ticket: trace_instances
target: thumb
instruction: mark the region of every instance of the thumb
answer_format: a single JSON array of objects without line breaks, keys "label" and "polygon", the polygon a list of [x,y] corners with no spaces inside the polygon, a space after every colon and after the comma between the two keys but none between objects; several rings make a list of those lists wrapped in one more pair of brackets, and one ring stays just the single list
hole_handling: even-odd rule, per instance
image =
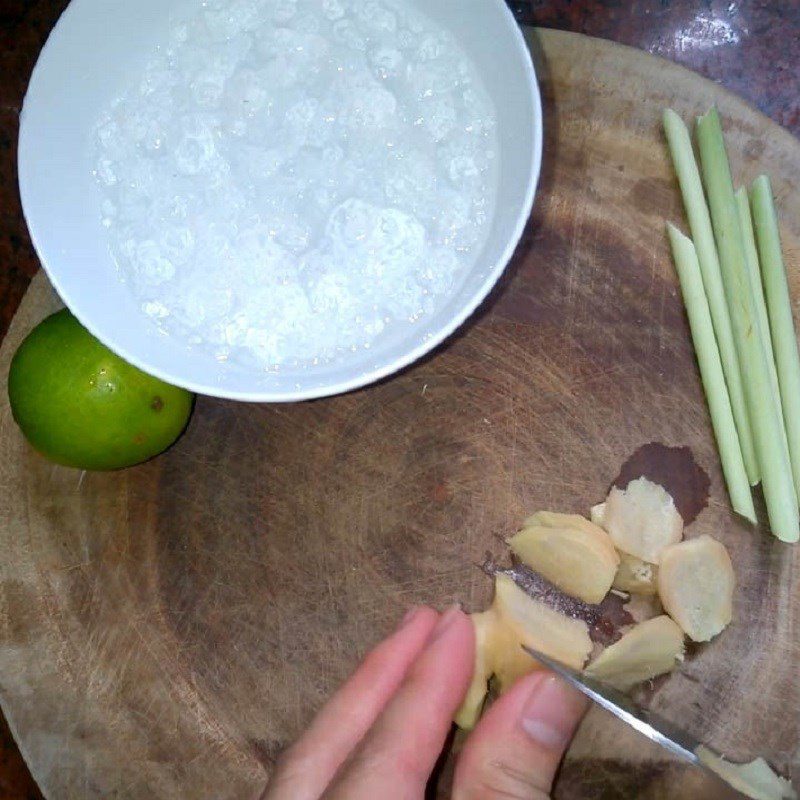
[{"label": "thumb", "polygon": [[564,753],[588,705],[587,699],[550,672],[537,671],[521,679],[489,708],[465,744],[458,762],[454,779],[453,800],[493,800],[497,798],[520,800],[547,800],[554,777]]}]

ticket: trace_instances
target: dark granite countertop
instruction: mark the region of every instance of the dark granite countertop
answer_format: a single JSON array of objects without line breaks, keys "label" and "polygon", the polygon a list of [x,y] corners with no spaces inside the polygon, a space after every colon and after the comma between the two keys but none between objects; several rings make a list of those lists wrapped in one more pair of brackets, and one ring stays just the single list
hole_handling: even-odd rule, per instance
[{"label": "dark granite countertop", "polygon": [[[551,0],[508,0],[520,22],[570,30],[621,42],[681,63],[722,84],[737,93],[800,137],[800,2],[796,0]],[[19,113],[27,80],[40,49],[68,0],[0,0],[0,339],[5,331],[38,265],[21,213],[16,183],[16,147]],[[0,716],[0,796],[6,800],[21,800],[41,797],[24,764],[5,721]]]}]

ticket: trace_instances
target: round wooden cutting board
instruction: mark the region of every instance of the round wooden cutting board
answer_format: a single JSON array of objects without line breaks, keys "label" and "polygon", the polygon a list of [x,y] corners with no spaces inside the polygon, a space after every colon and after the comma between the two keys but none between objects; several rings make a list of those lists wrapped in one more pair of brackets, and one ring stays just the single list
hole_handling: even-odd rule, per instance
[{"label": "round wooden cutting board", "polygon": [[[172,451],[148,464],[114,474],[85,474],[51,465],[28,449],[11,418],[4,385],[0,394],[0,701],[34,775],[49,798],[251,798],[262,788],[276,756],[372,644],[385,635],[411,603],[463,601],[470,610],[487,603],[492,583],[475,567],[487,550],[504,555],[496,536],[510,533],[526,514],[541,507],[583,513],[603,496],[625,458],[650,440],[689,446],[711,478],[710,504],[686,534],[712,533],[727,543],[738,575],[734,622],[720,638],[695,653],[653,696],[653,707],[735,760],[764,755],[782,772],[799,775],[800,709],[800,552],[735,519],[729,509],[664,231],[664,220],[685,221],[659,126],[662,107],[672,106],[687,119],[718,102],[739,181],[769,170],[777,190],[794,298],[800,298],[800,143],[738,99],[682,68],[619,45],[562,32],[531,32],[546,104],[544,172],[532,221],[502,284],[468,326],[429,359],[375,387],[333,399],[294,405],[246,405],[201,398],[187,433]],[[555,789],[555,798],[683,798],[704,796],[698,776],[601,711],[593,708],[570,751]],[[3,382],[11,355],[27,331],[58,304],[42,276],[33,281],[0,353]],[[437,795],[447,797],[446,768]]]}]

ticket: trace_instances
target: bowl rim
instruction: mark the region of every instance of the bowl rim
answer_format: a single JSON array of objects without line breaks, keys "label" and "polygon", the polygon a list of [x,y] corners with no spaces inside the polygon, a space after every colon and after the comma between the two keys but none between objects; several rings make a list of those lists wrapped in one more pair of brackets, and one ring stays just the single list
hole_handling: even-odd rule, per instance
[{"label": "bowl rim", "polygon": [[454,315],[421,342],[396,358],[346,379],[302,388],[275,390],[239,390],[227,388],[223,385],[188,379],[161,368],[152,366],[125,347],[116,342],[112,333],[97,328],[86,313],[79,298],[72,297],[46,261],[40,228],[28,212],[32,203],[25,179],[24,163],[29,153],[25,108],[30,90],[61,25],[81,2],[73,0],[58,19],[40,52],[31,74],[22,107],[18,140],[17,170],[22,212],[39,262],[60,299],[90,333],[121,358],[146,373],[171,384],[201,395],[244,402],[269,403],[299,402],[343,394],[366,387],[408,367],[438,347],[466,322],[487,297],[505,270],[517,247],[530,217],[541,171],[544,122],[541,95],[533,60],[522,29],[504,0],[491,0],[501,15],[523,59],[523,66],[532,101],[534,121],[532,162],[524,197],[512,232],[501,254],[487,270],[486,277],[469,299]]}]

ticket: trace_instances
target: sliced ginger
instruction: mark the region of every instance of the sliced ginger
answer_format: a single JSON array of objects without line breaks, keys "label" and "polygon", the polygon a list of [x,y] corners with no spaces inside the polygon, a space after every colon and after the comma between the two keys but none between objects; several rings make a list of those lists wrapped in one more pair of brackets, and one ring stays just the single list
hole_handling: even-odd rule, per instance
[{"label": "sliced ginger", "polygon": [[[734,574],[728,553],[720,543],[706,535],[682,543],[683,521],[667,490],[643,477],[630,482],[625,490],[612,488],[606,501],[591,508],[591,522],[580,515],[541,511],[529,517],[507,544],[522,562],[570,596],[598,605],[612,587],[632,594],[625,607],[637,623],[615,643],[601,651],[585,669],[585,673],[624,690],[671,670],[684,653],[684,632],[697,641],[708,641],[731,621]],[[502,693],[521,677],[541,667],[522,647],[531,647],[576,670],[582,669],[593,648],[586,622],[567,616],[523,591],[508,574],[495,574],[495,597],[489,610],[471,616],[477,634],[474,677],[455,720],[461,728],[472,729],[480,716],[492,677]]]},{"label": "sliced ginger", "polygon": [[602,516],[603,526],[619,550],[637,557],[646,562],[658,564],[663,549],[681,540],[683,529],[683,521],[671,497],[662,486],[641,477],[629,483],[626,489],[612,488],[607,498]]},{"label": "sliced ginger", "polygon": [[455,718],[458,726],[469,730],[478,719],[488,690],[488,680],[492,676],[496,677],[501,694],[519,678],[539,668],[539,664],[523,650],[523,645],[530,646],[575,669],[581,669],[592,649],[588,627],[585,622],[567,617],[528,595],[508,576],[500,574],[495,577],[495,596],[491,609],[471,617],[475,627],[476,639],[475,671],[465,699]]},{"label": "sliced ginger", "polygon": [[596,604],[603,599],[611,587],[619,562],[619,557],[609,536],[605,531],[578,515],[557,514],[550,512],[540,512],[526,521],[526,527],[508,540],[509,546],[522,562],[546,578],[565,592],[586,602]]},{"label": "sliced ginger", "polygon": [[735,579],[732,563],[725,547],[710,536],[705,534],[697,538],[676,544],[663,551],[658,577],[658,589],[664,609],[671,615],[691,639],[699,642],[708,641],[723,630],[732,620],[732,601]]},{"label": "sliced ginger", "polygon": [[612,584],[614,588],[636,594],[654,595],[657,591],[657,581],[658,567],[654,564],[649,563],[626,553],[620,553],[619,565]]},{"label": "sliced ginger", "polygon": [[606,648],[585,670],[585,674],[608,683],[624,691],[643,681],[647,680],[669,671],[674,667],[676,660],[682,657],[684,650],[684,635],[679,626],[665,614],[637,624],[616,643]]},{"label": "sliced ginger", "polygon": [[[576,528],[584,531],[589,535],[596,535],[598,526],[584,517],[578,514],[572,514],[548,511],[538,511],[527,518],[524,522],[522,528],[533,526],[543,526],[551,528]],[[613,549],[613,542],[608,541],[608,546]]]}]

